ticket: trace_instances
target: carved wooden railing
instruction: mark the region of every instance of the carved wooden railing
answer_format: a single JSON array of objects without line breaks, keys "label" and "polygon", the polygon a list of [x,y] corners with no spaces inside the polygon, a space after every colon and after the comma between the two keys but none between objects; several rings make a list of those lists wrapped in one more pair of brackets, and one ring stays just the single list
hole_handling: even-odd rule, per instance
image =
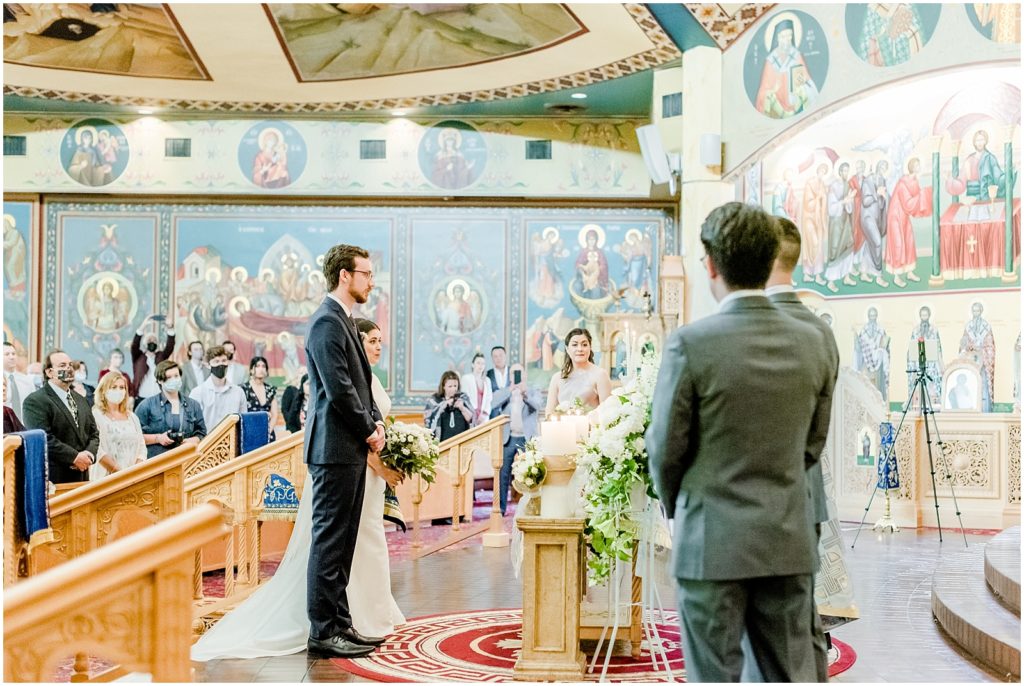
[{"label": "carved wooden railing", "polygon": [[238,431],[239,415],[233,414],[227,416],[200,441],[198,448],[198,454],[185,467],[185,477],[189,478],[195,476],[204,471],[223,464],[239,455]]},{"label": "carved wooden railing", "polygon": [[4,502],[3,506],[4,566],[4,576],[3,581],[4,587],[11,585],[17,579],[18,561],[23,555],[23,544],[17,540],[17,515],[15,454],[22,444],[22,439],[18,436],[5,436],[3,443],[3,488]]},{"label": "carved wooden railing", "polygon": [[36,547],[28,557],[27,572],[34,575],[181,512],[184,508],[183,493],[185,465],[195,460],[196,446],[182,445],[161,455],[119,471],[98,481],[86,483],[80,487],[52,497],[49,503],[53,541]]},{"label": "carved wooden railing", "polygon": [[201,572],[203,568],[202,551],[197,552],[193,590],[196,605],[194,630],[197,634],[203,632],[227,610],[252,593],[259,585],[259,567],[261,555],[261,529],[263,521],[294,517],[294,512],[283,514],[266,507],[264,491],[273,475],[280,476],[295,488],[294,501],[300,496],[307,469],[303,461],[303,434],[297,433],[185,479],[185,507],[192,508],[207,502],[221,503],[227,512],[230,534],[225,549],[225,594],[223,598],[204,598]]},{"label": "carved wooden railing", "polygon": [[130,672],[150,673],[154,681],[181,682],[192,680],[190,658],[192,611],[191,586],[195,549],[227,533],[219,507],[207,505],[174,517],[4,591],[4,681],[21,682],[51,682],[56,665],[73,653],[76,657],[72,681],[89,681],[87,654],[110,659],[120,664],[106,673],[92,676],[97,680],[106,680]]},{"label": "carved wooden railing", "polygon": [[[501,536],[504,531],[500,509],[499,496],[500,472],[503,456],[503,426],[510,420],[507,416],[501,415],[440,443],[440,458],[438,464],[438,475],[447,474],[450,491],[452,530],[448,537],[414,555],[415,559],[424,556],[487,530],[495,536]],[[472,472],[475,454],[481,450],[489,456],[493,472],[494,495],[490,517],[486,522],[474,524],[464,528],[460,522],[462,515],[469,514],[472,519]],[[418,550],[422,545],[419,534],[419,509],[425,493],[443,488],[443,482],[440,478],[433,484],[426,484],[417,476],[404,490],[410,494],[413,507],[413,524],[412,547]]]}]

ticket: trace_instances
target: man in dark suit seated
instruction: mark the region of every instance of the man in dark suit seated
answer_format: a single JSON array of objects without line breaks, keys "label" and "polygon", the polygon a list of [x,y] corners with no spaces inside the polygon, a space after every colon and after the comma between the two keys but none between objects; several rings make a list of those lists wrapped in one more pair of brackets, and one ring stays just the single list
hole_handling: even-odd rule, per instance
[{"label": "man in dark suit seated", "polygon": [[24,401],[24,423],[28,429],[41,429],[46,432],[49,470],[49,480],[54,483],[88,481],[88,468],[97,461],[96,453],[99,447],[99,432],[91,411],[84,397],[70,389],[75,377],[71,357],[59,349],[49,353],[44,360],[43,373],[46,380],[42,388],[29,395]]},{"label": "man in dark suit seated", "polygon": [[811,626],[813,581],[817,551],[805,471],[818,460],[805,447],[825,438],[832,385],[829,361],[819,345],[799,343],[821,341],[818,330],[779,311],[763,291],[780,246],[775,220],[759,207],[733,202],[713,210],[702,225],[700,238],[707,255],[702,260],[720,309],[715,314],[681,327],[668,338],[654,395],[646,442],[655,489],[675,526],[673,551],[688,682],[736,682],[745,669],[741,641],[746,633],[757,669],[767,682],[817,681]]}]

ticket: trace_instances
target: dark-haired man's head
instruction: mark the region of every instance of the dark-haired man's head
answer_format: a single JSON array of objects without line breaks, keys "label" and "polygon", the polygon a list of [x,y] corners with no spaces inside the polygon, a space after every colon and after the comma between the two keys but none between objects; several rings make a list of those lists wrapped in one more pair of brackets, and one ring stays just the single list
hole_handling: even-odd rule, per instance
[{"label": "dark-haired man's head", "polygon": [[780,243],[779,251],[774,262],[771,274],[766,285],[770,286],[791,285],[793,272],[799,262],[801,249],[801,238],[799,230],[792,221],[784,217],[775,217]]},{"label": "dark-haired man's head", "polygon": [[322,270],[327,284],[328,290],[350,307],[355,303],[365,303],[373,286],[373,270],[368,251],[360,247],[344,244],[339,244],[330,248],[325,255]]},{"label": "dark-haired man's head", "polygon": [[779,238],[776,220],[763,209],[754,205],[737,202],[729,202],[713,210],[702,224],[700,238],[706,253],[705,265],[711,282],[711,290],[717,300],[722,300],[730,291],[764,288],[779,250]]},{"label": "dark-haired man's head", "polygon": [[4,373],[9,374],[17,370],[17,355],[15,346],[10,341],[4,341],[3,347],[4,349]]},{"label": "dark-haired man's head", "polygon": [[492,347],[490,353],[493,365],[494,368],[500,370],[505,368],[507,361],[507,353],[505,348],[501,345]]}]

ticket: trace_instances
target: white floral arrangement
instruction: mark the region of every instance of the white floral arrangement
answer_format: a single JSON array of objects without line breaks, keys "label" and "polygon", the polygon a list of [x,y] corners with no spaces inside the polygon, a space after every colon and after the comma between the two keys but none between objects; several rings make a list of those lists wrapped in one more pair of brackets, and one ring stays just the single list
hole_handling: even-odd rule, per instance
[{"label": "white floral arrangement", "polygon": [[536,439],[532,439],[525,444],[523,450],[518,453],[512,467],[513,478],[518,490],[525,493],[537,490],[544,481],[547,474],[543,455],[540,450]]},{"label": "white floral arrangement", "polygon": [[385,428],[386,445],[381,454],[381,461],[386,465],[403,473],[406,478],[419,475],[425,483],[433,483],[436,475],[436,464],[439,459],[439,442],[432,432],[423,426],[394,421],[390,421]]},{"label": "white floral arrangement", "polygon": [[582,507],[586,514],[586,533],[591,553],[588,557],[588,578],[593,586],[608,579],[614,558],[627,563],[631,560],[633,544],[638,528],[633,518],[641,513],[633,511],[631,496],[635,486],[642,484],[649,497],[656,497],[650,475],[644,440],[644,434],[650,421],[652,396],[657,379],[660,359],[652,352],[643,353],[638,373],[628,386],[618,389],[601,404],[596,411],[597,419],[587,439],[581,446],[576,458],[577,467],[586,469],[586,478],[582,493]]}]

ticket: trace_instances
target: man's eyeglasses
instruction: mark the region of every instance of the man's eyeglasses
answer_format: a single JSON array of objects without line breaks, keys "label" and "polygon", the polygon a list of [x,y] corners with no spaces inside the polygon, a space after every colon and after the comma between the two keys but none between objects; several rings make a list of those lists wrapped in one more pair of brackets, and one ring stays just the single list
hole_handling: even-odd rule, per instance
[{"label": "man's eyeglasses", "polygon": [[351,273],[360,273],[365,274],[368,280],[372,280],[375,274],[371,271],[353,269],[351,270],[345,270]]}]

